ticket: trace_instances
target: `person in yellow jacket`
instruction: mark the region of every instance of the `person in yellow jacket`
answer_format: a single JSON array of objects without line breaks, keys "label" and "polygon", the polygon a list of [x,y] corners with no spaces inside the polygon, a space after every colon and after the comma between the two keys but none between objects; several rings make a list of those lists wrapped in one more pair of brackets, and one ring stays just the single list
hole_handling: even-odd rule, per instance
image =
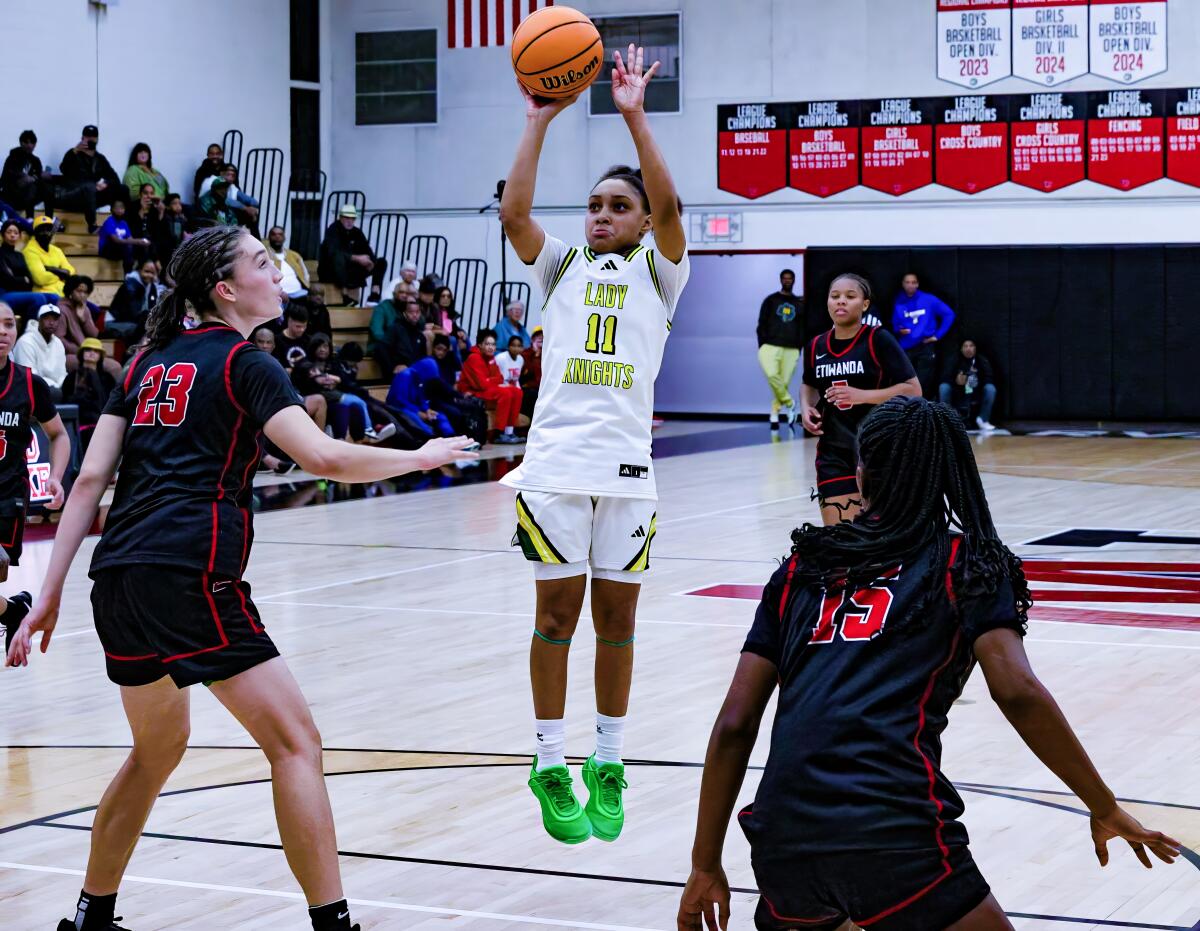
[{"label": "person in yellow jacket", "polygon": [[75,274],[75,269],[68,261],[63,251],[52,243],[55,229],[55,220],[45,216],[39,216],[33,223],[33,239],[24,247],[23,254],[37,293],[51,293],[62,297],[64,293],[64,281],[70,276]]}]

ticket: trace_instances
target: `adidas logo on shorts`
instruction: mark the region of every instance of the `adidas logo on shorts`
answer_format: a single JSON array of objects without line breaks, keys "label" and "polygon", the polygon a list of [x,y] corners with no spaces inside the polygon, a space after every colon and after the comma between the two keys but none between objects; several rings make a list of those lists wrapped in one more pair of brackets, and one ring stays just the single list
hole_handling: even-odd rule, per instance
[{"label": "adidas logo on shorts", "polygon": [[631,538],[644,538],[646,535],[646,533],[643,526],[639,525],[636,531],[631,534]]}]

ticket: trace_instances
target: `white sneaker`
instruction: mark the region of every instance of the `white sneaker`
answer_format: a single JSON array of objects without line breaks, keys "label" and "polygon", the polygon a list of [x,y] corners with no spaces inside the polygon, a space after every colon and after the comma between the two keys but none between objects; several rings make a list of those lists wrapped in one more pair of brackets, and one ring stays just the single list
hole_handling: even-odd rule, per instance
[{"label": "white sneaker", "polygon": [[787,424],[792,431],[795,432],[799,416],[798,405],[793,402],[791,405],[783,409],[787,418]]},{"label": "white sneaker", "polygon": [[383,442],[395,435],[396,431],[396,426],[392,422],[384,425],[381,429],[377,431],[372,427],[367,427],[364,432],[364,436],[369,442],[374,443]]},{"label": "white sneaker", "polygon": [[995,426],[979,417],[977,417],[975,422],[980,431],[987,433],[993,432],[996,429]]}]

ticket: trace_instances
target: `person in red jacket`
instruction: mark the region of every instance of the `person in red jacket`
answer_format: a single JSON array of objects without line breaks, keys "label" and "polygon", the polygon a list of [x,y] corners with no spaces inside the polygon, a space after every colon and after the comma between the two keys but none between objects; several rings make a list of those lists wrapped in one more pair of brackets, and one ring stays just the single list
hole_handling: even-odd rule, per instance
[{"label": "person in red jacket", "polygon": [[476,344],[464,360],[457,387],[461,393],[477,397],[486,402],[488,409],[495,408],[495,426],[501,432],[496,441],[502,444],[512,444],[522,442],[514,433],[523,398],[523,392],[519,386],[503,384],[503,377],[495,360],[496,344],[496,335],[493,329],[484,329],[478,333]]}]

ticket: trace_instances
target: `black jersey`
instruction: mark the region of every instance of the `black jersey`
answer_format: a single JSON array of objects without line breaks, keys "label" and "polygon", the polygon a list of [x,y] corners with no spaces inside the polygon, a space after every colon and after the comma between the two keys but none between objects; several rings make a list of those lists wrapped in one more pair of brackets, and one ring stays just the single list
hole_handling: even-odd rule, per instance
[{"label": "black jersey", "polygon": [[839,407],[827,402],[824,397],[826,390],[835,385],[844,385],[865,390],[874,390],[895,385],[916,377],[912,364],[893,336],[879,327],[863,326],[853,338],[845,340],[835,338],[832,330],[815,337],[806,345],[803,369],[803,383],[818,390],[820,397],[817,408],[822,418],[820,443],[854,449],[856,444],[858,426],[874,406],[865,404]]},{"label": "black jersey", "polygon": [[252,481],[259,456],[259,435],[262,425],[281,409],[303,403],[278,361],[247,342],[237,331],[223,324],[207,324],[182,333],[165,348],[142,353],[132,364],[122,385],[113,390],[104,412],[126,420],[122,460],[113,502],[91,565],[92,572],[117,565],[164,564],[237,578],[242,575],[253,537],[250,507]]},{"label": "black jersey", "polygon": [[[1004,584],[995,596],[956,600],[954,593],[956,538],[952,539],[951,568],[936,564],[933,547],[857,592],[826,590],[820,581],[803,581],[793,557],[775,573],[765,590],[744,650],[764,657],[778,668],[780,692],[768,759],[754,803],[740,818],[757,861],[832,851],[937,849],[967,843],[966,829],[958,820],[965,806],[940,769],[941,739],[951,705],[958,698],[975,664],[973,642],[986,631],[1006,627],[1022,631],[1011,585]],[[944,574],[947,592],[921,610],[930,589]]]},{"label": "black jersey", "polygon": [[0,371],[0,516],[11,516],[27,506],[29,494],[29,477],[26,453],[32,441],[34,421],[44,423],[56,417],[57,410],[48,387],[44,380],[29,369],[10,360]]}]

